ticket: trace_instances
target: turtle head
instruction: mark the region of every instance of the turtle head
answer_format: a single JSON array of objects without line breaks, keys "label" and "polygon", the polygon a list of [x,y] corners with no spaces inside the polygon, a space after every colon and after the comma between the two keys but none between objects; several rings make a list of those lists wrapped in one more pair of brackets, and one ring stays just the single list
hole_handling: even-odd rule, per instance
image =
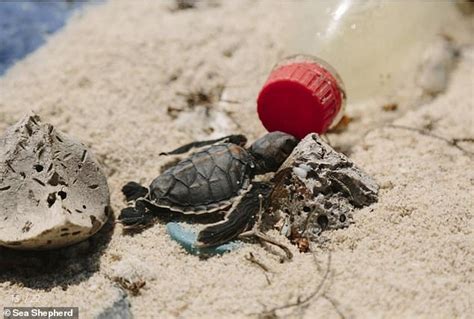
[{"label": "turtle head", "polygon": [[255,141],[251,146],[249,150],[256,162],[257,167],[256,170],[256,174],[261,174],[276,171],[283,163],[291,153],[300,140],[291,135],[283,132],[276,131],[267,134]]}]

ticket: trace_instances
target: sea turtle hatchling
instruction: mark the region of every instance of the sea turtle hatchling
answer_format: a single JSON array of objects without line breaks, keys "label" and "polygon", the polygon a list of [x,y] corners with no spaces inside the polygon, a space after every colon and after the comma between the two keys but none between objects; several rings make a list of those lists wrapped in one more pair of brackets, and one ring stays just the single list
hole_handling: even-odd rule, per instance
[{"label": "sea turtle hatchling", "polygon": [[233,135],[215,140],[190,143],[164,155],[182,154],[197,146],[203,148],[171,167],[153,180],[148,189],[134,182],[127,183],[122,189],[127,201],[134,202],[133,206],[123,209],[118,220],[128,228],[148,224],[154,216],[159,216],[167,211],[177,212],[187,215],[224,214],[224,219],[205,228],[199,233],[196,245],[200,247],[215,246],[230,241],[252,228],[251,234],[284,248],[251,226],[255,224],[258,213],[269,197],[272,188],[270,184],[253,180],[256,175],[275,172],[290,154],[298,143],[297,139],[291,135],[280,132],[271,132],[258,139],[248,148],[244,148],[247,140],[244,135]]}]

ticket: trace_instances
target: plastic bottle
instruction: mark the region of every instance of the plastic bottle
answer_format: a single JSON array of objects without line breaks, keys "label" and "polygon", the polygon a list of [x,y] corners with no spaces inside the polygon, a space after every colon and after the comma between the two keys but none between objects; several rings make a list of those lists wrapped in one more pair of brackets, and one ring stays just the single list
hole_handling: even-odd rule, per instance
[{"label": "plastic bottle", "polygon": [[406,99],[414,98],[418,91],[415,82],[418,66],[425,50],[443,32],[449,30],[460,18],[461,13],[455,2],[443,1],[369,1],[340,0],[336,1],[303,1],[293,2],[286,8],[293,14],[287,27],[287,52],[300,53],[297,58],[291,57],[277,63],[263,87],[257,100],[259,117],[268,131],[280,130],[294,135],[300,138],[311,132],[324,133],[342,117],[346,96],[350,106],[360,105],[362,110],[367,111],[367,106],[389,103],[402,97]]},{"label": "plastic bottle", "polygon": [[437,35],[448,30],[459,19],[460,13],[454,1],[370,1],[339,0],[337,1],[299,1],[292,6],[293,21],[288,27],[288,51],[302,53],[316,56],[326,61],[338,71],[345,83],[349,103],[357,103],[370,98],[391,94],[396,96],[399,86],[410,86],[412,78],[424,49],[434,40]]}]

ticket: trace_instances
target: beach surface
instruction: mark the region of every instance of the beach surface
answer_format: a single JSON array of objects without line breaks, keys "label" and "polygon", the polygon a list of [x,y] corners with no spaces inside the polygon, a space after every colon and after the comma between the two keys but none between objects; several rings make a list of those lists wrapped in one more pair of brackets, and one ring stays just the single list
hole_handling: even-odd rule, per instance
[{"label": "beach surface", "polygon": [[[402,100],[388,100],[398,107],[372,103],[368,106],[347,104],[347,113],[353,120],[341,133],[328,135],[335,148],[343,151],[362,169],[374,177],[380,187],[378,203],[355,212],[353,224],[349,228],[324,233],[327,242],[310,253],[301,253],[282,236],[271,233],[290,246],[295,256],[292,261],[281,263],[281,252],[250,243],[230,253],[206,259],[188,254],[166,233],[166,225],[159,223],[133,236],[123,235],[121,226],[111,224],[91,240],[67,254],[56,254],[54,258],[72,258],[57,270],[1,271],[0,276],[0,306],[79,306],[80,318],[106,317],[116,313],[121,318],[242,318],[274,315],[297,318],[469,318],[474,312],[474,221],[473,217],[474,197],[473,143],[465,141],[453,146],[453,139],[474,138],[474,48],[472,44],[472,15],[451,35],[459,53],[450,75],[447,90],[434,97],[423,97],[420,89]],[[131,179],[148,185],[170,159],[158,155],[191,141],[217,137],[233,133],[244,133],[251,141],[266,133],[256,114],[256,97],[274,63],[286,55],[292,54],[281,40],[285,25],[292,17],[284,2],[222,1],[203,2],[194,8],[178,11],[170,1],[111,1],[92,5],[76,15],[63,30],[49,38],[47,44],[11,68],[0,80],[0,128],[2,132],[31,110],[48,122],[91,148],[107,175],[111,196],[111,205],[116,217],[126,205],[120,190]],[[248,260],[250,252],[266,269]],[[277,310],[307,298],[309,302]]]}]

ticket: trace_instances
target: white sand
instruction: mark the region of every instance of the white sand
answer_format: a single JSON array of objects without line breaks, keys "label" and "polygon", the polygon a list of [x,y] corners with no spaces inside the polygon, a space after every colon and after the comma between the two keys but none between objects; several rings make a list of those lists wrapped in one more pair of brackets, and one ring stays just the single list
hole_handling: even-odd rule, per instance
[{"label": "white sand", "polygon": [[[229,128],[220,128],[215,134],[238,130],[253,139],[265,132],[256,115],[255,98],[273,63],[288,53],[278,38],[286,19],[291,19],[283,4],[273,2],[227,1],[216,7],[208,6],[192,10],[169,12],[167,3],[158,1],[117,1],[99,5],[71,22],[64,30],[51,38],[48,44],[14,67],[0,81],[0,131],[14,123],[28,110],[33,109],[47,122],[76,137],[92,148],[108,174],[112,205],[116,214],[125,206],[119,189],[128,180],[150,183],[165,162],[158,154],[205,135],[209,128],[176,123],[167,113],[168,107],[187,109],[186,100],[181,94],[198,90],[211,91],[220,85],[226,87],[226,98],[240,103],[218,103],[219,109],[230,116]],[[353,122],[345,133],[333,138],[337,145],[353,144],[351,159],[375,177],[382,187],[378,203],[355,214],[355,223],[349,228],[327,234],[332,257],[328,279],[320,293],[304,311],[285,310],[277,314],[309,318],[365,317],[396,318],[402,317],[467,318],[473,313],[474,291],[473,183],[472,159],[445,142],[410,131],[390,128],[375,129],[362,139],[368,127],[382,126],[382,120],[396,119],[395,124],[422,127],[433,120],[433,133],[449,138],[474,137],[473,91],[474,49],[465,45],[460,60],[452,75],[448,91],[427,104],[402,104],[400,110],[387,115],[379,105],[368,112],[348,106],[348,113],[364,117]],[[187,254],[167,236],[164,225],[158,224],[136,236],[123,236],[120,227],[116,227],[109,245],[98,257],[99,271],[58,271],[55,278],[43,276],[25,279],[26,285],[15,277],[0,276],[0,306],[80,306],[81,318],[90,318],[100,313],[119,297],[118,286],[110,279],[126,268],[134,267],[146,284],[138,296],[128,296],[135,318],[245,317],[291,302],[314,291],[324,275],[329,249],[316,250],[316,264],[312,254],[296,254],[293,262],[280,264],[277,256],[254,244],[226,255],[205,260]],[[268,284],[263,271],[244,259],[251,252],[270,268]],[[36,288],[53,279],[59,282],[48,289]],[[474,151],[474,146],[464,143],[464,147]]]}]

